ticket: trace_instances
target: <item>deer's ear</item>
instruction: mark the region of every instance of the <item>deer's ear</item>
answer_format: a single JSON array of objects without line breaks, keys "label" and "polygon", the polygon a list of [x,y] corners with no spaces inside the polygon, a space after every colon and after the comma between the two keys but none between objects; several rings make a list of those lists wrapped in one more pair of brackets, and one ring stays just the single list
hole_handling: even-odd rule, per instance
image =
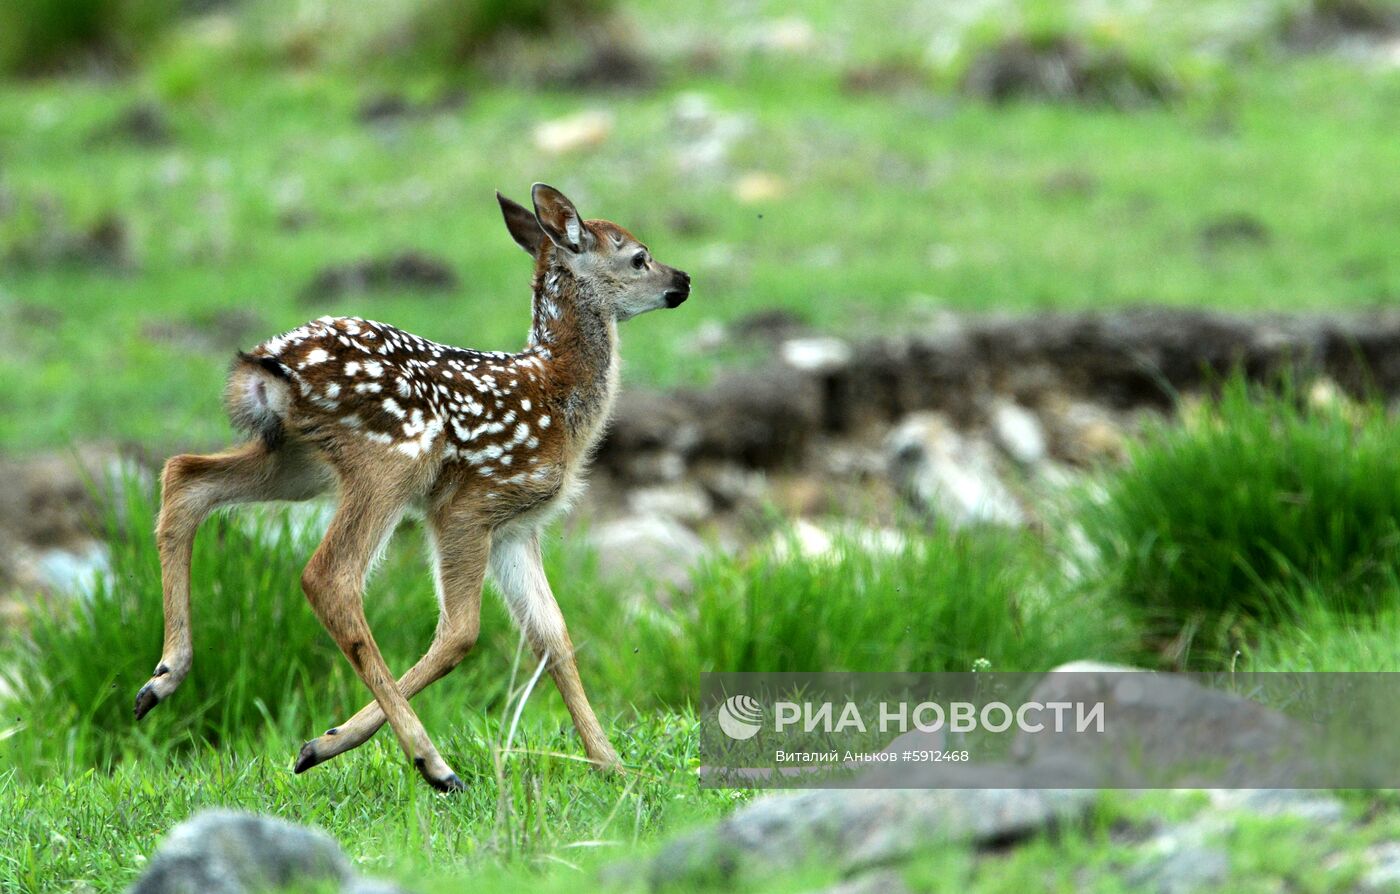
[{"label": "deer's ear", "polygon": [[534,214],[523,206],[505,197],[497,191],[496,196],[502,211],[506,226],[515,241],[532,256],[537,256],[545,235]]},{"label": "deer's ear", "polygon": [[572,253],[578,253],[592,249],[592,235],[583,224],[582,220],[573,203],[559,191],[543,183],[535,183],[532,188],[532,199],[539,226],[554,244]]}]

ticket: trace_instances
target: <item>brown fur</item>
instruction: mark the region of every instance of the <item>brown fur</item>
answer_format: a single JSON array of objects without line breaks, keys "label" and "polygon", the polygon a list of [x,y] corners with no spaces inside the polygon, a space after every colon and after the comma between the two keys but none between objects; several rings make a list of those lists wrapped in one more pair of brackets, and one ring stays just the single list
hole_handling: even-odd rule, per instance
[{"label": "brown fur", "polygon": [[[300,581],[311,606],[375,699],[351,719],[305,745],[296,764],[299,772],[363,743],[387,718],[407,756],[431,784],[445,790],[462,784],[436,750],[407,700],[462,661],[478,637],[481,586],[489,566],[536,655],[546,660],[592,760],[602,767],[619,762],[579,683],[571,641],[540,564],[538,529],[566,504],[607,421],[618,382],[617,320],[685,300],[690,277],[655,262],[631,234],[608,221],[583,221],[563,194],[538,183],[533,191],[535,213],[500,197],[506,223],[516,241],[535,256],[533,319],[529,345],[517,354],[470,351],[428,341],[390,326],[354,318],[322,318],[237,356],[225,397],[232,421],[256,438],[242,447],[212,456],[176,456],[165,465],[158,532],[165,596],[166,640],[156,672],[137,696],[138,718],[172,693],[188,672],[194,655],[189,633],[189,566],[194,535],[201,520],[221,506],[260,500],[303,500],[332,487],[339,493],[339,508]],[[413,504],[424,507],[433,541],[441,607],[437,632],[426,654],[400,679],[393,678],[365,621],[361,600],[365,576],[404,511]]]}]

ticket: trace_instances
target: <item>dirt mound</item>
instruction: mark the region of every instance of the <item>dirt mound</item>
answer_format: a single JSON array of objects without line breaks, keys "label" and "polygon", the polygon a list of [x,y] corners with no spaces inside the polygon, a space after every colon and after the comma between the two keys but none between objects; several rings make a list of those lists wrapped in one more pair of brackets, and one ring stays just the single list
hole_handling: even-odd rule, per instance
[{"label": "dirt mound", "polygon": [[997,103],[1024,100],[1105,104],[1117,107],[1131,107],[1164,103],[1175,97],[1180,90],[1175,77],[1168,71],[1134,58],[1121,49],[1092,47],[1070,36],[1055,35],[1046,37],[1013,37],[992,46],[972,62],[963,78],[962,90],[969,95]]}]

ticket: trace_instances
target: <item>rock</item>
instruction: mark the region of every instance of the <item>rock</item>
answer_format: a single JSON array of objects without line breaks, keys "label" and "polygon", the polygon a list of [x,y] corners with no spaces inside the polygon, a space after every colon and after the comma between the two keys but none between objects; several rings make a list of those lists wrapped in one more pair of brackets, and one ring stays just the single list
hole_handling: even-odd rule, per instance
[{"label": "rock", "polygon": [[1018,404],[1005,400],[996,400],[990,410],[991,428],[997,444],[1005,453],[1022,466],[1036,466],[1048,459],[1048,450],[1044,430],[1035,414]]},{"label": "rock", "polygon": [[911,894],[911,890],[899,872],[892,870],[875,870],[822,889],[814,894]]},{"label": "rock", "polygon": [[793,338],[783,342],[780,348],[780,356],[788,365],[802,372],[821,375],[848,368],[852,358],[852,350],[849,344],[841,339],[830,337]]},{"label": "rock", "polygon": [[537,125],[534,131],[534,143],[539,150],[552,155],[560,155],[597,147],[609,138],[613,125],[613,117],[608,111],[582,111],[566,117],[551,120]]},{"label": "rock", "polygon": [[1323,792],[1300,789],[1218,789],[1209,791],[1212,806],[1218,810],[1242,812],[1265,817],[1290,817],[1314,823],[1329,823],[1340,822],[1345,817],[1345,808],[1341,801]]},{"label": "rock", "polygon": [[766,551],[782,562],[794,559],[811,562],[834,562],[840,560],[848,548],[873,555],[900,556],[911,548],[909,540],[896,529],[865,527],[854,523],[823,527],[800,517],[788,528],[775,534],[767,544]]},{"label": "rock", "polygon": [[764,499],[767,489],[767,478],[761,473],[750,470],[741,465],[721,460],[702,460],[696,464],[693,474],[697,482],[702,486],[717,508],[725,511],[756,505]]},{"label": "rock", "polygon": [[128,890],[128,894],[249,894],[286,888],[328,890],[351,894],[403,894],[395,885],[358,879],[336,841],[323,832],[269,817],[226,810],[205,810],[172,829],[149,862],[141,877]]},{"label": "rock", "polygon": [[1229,855],[1219,842],[1230,826],[1208,819],[1170,827],[1160,832],[1145,844],[1146,859],[1126,873],[1124,879],[1134,891],[1151,891],[1160,894],[1189,894],[1196,891],[1218,889],[1229,876]]},{"label": "rock", "polygon": [[1052,403],[1050,418],[1056,454],[1072,464],[1086,466],[1108,461],[1116,461],[1123,458],[1127,440],[1123,428],[1111,411],[1097,404],[1079,400]]},{"label": "rock", "polygon": [[786,193],[786,185],[782,178],[768,172],[754,171],[742,175],[734,184],[733,195],[741,204],[757,204],[775,201]]},{"label": "rock", "polygon": [[55,593],[80,596],[91,596],[102,581],[109,577],[111,570],[110,548],[94,540],[74,549],[50,549],[40,553],[34,563],[34,575],[42,588]]},{"label": "rock", "polygon": [[809,21],[798,17],[788,17],[760,24],[753,33],[755,46],[761,50],[775,53],[794,54],[807,53],[816,46],[816,31]]},{"label": "rock", "polygon": [[1293,49],[1305,51],[1347,48],[1356,45],[1374,44],[1400,33],[1400,13],[1392,5],[1374,0],[1315,0],[1296,12],[1286,20],[1283,34],[1284,42]]},{"label": "rock", "polygon": [[344,296],[391,289],[403,289],[421,291],[447,291],[457,288],[459,281],[456,273],[447,262],[419,251],[405,251],[392,255],[365,259],[323,268],[301,292],[300,299],[304,304],[319,303]]},{"label": "rock", "polygon": [[886,438],[890,478],[914,507],[932,519],[955,528],[978,524],[1021,525],[1027,520],[1019,505],[998,476],[990,451],[984,443],[968,439],[954,430],[944,417],[935,413],[916,413],[905,418]]},{"label": "rock", "polygon": [[1400,888],[1400,842],[1392,841],[1373,846],[1364,853],[1364,860],[1369,866],[1365,871],[1361,879],[1360,888],[1363,892],[1392,892]]},{"label": "rock", "polygon": [[698,426],[699,437],[695,449],[696,456],[731,460],[753,468],[770,468],[792,464],[801,458],[810,439],[820,426],[822,418],[822,393],[817,382],[783,364],[776,364],[762,369],[738,371],[722,374],[709,388],[683,395]]},{"label": "rock", "polygon": [[618,396],[608,430],[598,450],[597,458],[599,463],[619,470],[629,457],[649,451],[671,451],[681,457],[690,453],[700,441],[700,428],[692,413],[690,405],[674,396],[656,390],[627,388]]},{"label": "rock", "polygon": [[775,509],[785,518],[799,518],[827,514],[831,509],[831,491],[827,482],[816,476],[804,474],[786,474],[772,477],[769,486],[769,498]]},{"label": "rock", "polygon": [[[1012,788],[959,789],[867,789],[817,790],[769,795],[749,803],[716,825],[685,835],[660,850],[647,872],[652,889],[707,884],[733,889],[753,880],[787,873],[812,860],[858,877],[859,872],[895,864],[944,843],[1003,844],[1082,817],[1092,804],[1096,793],[1082,790],[1024,790]],[[1000,773],[1001,780],[1014,779],[1014,774]]]},{"label": "rock", "polygon": [[1131,668],[1077,661],[1054,669],[1039,682],[1026,701],[1102,704],[1104,717],[1113,719],[1092,736],[1078,734],[1070,723],[1061,731],[1018,732],[1012,748],[1014,756],[1030,767],[1042,762],[1059,767],[1077,765],[1100,785],[1133,787],[1260,786],[1317,781],[1316,744],[1293,719],[1264,705],[1223,690],[1207,688],[1187,676],[1138,672]]},{"label": "rock", "polygon": [[683,478],[686,471],[686,462],[678,452],[667,450],[644,450],[631,455],[624,454],[618,458],[621,463],[619,470],[625,478],[638,483],[675,482]]},{"label": "rock", "polygon": [[696,534],[674,519],[666,516],[655,515],[630,517],[601,524],[588,533],[588,544],[597,554],[599,575],[613,582],[635,584],[640,579],[657,581],[682,590],[689,589],[692,571],[706,553],[705,545]]},{"label": "rock", "polygon": [[691,481],[641,488],[631,491],[626,498],[630,511],[643,516],[658,515],[668,517],[684,523],[695,524],[708,519],[713,509],[710,498],[704,489]]}]

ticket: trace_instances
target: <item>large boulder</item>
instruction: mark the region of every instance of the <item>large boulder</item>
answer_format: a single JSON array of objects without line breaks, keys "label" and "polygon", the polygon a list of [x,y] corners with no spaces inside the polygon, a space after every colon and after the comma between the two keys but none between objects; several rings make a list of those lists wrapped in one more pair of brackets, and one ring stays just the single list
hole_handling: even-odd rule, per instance
[{"label": "large boulder", "polygon": [[[715,826],[699,830],[672,842],[657,855],[647,873],[654,890],[705,883],[739,886],[753,879],[782,874],[816,860],[852,876],[902,862],[937,844],[1001,845],[1082,817],[1097,797],[1089,790],[1028,790],[1002,787],[979,790],[926,790],[904,789],[818,790],[770,795],[750,803]],[[1014,770],[997,772],[1002,785],[1015,777]]]},{"label": "large boulder", "polygon": [[128,889],[128,894],[251,894],[284,889],[336,891],[346,894],[403,894],[395,885],[358,878],[336,841],[324,832],[274,818],[226,810],[207,810],[176,826],[160,845],[142,876]]},{"label": "large boulder", "polygon": [[1304,727],[1287,715],[1233,692],[1209,687],[1187,675],[1138,672],[1134,668],[1078,661],[1057,668],[1040,681],[1027,700],[1042,703],[1101,704],[1106,721],[1101,732],[1086,736],[1070,726],[1058,732],[1051,729],[1019,734],[1013,746],[1014,756],[1029,766],[1076,767],[1097,785],[1140,787],[1194,785],[1251,787],[1305,785],[1323,771],[1315,745]]}]

